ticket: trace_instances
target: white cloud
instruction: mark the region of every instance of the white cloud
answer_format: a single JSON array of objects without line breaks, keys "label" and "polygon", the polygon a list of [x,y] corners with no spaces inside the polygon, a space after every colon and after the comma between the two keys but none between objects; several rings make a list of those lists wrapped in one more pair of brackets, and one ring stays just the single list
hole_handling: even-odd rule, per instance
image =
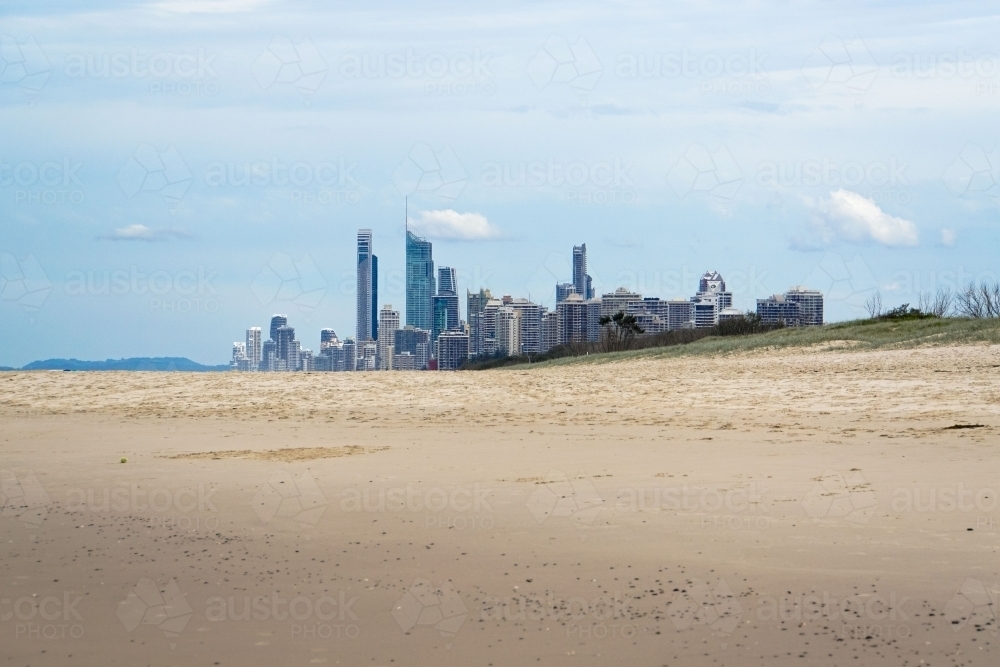
[{"label": "white cloud", "polygon": [[102,238],[106,240],[127,241],[141,241],[148,242],[163,241],[173,238],[186,238],[190,235],[183,229],[178,228],[164,229],[153,229],[141,224],[133,224],[121,228],[115,229],[113,233]]},{"label": "white cloud", "polygon": [[941,243],[945,246],[950,247],[954,245],[957,236],[955,231],[944,227],[941,231]]},{"label": "white cloud", "polygon": [[912,221],[887,214],[873,201],[857,193],[841,189],[830,193],[830,197],[815,204],[817,216],[816,224],[821,235],[827,243],[839,239],[856,242],[871,240],[886,246],[914,246],[918,244],[919,238],[916,227]]},{"label": "white cloud", "polygon": [[422,211],[420,218],[411,222],[411,226],[420,233],[431,238],[466,240],[484,240],[500,238],[500,230],[489,222],[486,217],[478,213],[460,213],[451,209],[444,210]]}]

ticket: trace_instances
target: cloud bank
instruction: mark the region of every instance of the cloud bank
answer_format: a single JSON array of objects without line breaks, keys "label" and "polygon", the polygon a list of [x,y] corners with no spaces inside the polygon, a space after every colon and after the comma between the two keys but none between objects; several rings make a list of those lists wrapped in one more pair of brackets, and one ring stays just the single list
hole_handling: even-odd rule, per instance
[{"label": "cloud bank", "polygon": [[830,193],[829,199],[822,200],[815,205],[816,225],[825,242],[829,243],[838,240],[857,242],[872,241],[888,247],[915,246],[919,243],[919,236],[916,227],[912,221],[886,214],[874,201],[854,192],[841,189]]},{"label": "cloud bank", "polygon": [[472,212],[466,213],[460,213],[451,209],[423,211],[418,219],[411,221],[413,229],[423,235],[431,238],[461,240],[487,240],[496,239],[501,236],[499,229],[490,223],[486,217],[479,213]]}]

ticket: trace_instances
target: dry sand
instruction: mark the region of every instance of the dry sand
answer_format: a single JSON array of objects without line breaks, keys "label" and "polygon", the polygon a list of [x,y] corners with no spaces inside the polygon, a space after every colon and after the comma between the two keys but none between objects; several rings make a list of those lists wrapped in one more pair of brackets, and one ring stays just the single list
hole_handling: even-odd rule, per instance
[{"label": "dry sand", "polygon": [[918,665],[997,665],[1000,565],[1000,347],[972,346],[871,352],[828,349],[473,373],[302,374],[0,373],[0,464],[4,505],[0,522],[0,665]]}]

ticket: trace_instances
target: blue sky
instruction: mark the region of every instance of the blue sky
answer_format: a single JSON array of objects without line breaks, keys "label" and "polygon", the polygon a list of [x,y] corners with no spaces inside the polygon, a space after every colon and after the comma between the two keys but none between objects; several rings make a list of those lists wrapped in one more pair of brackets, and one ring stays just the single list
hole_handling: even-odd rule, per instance
[{"label": "blue sky", "polygon": [[223,363],[245,328],[286,312],[306,347],[317,348],[320,327],[333,326],[342,337],[354,331],[353,253],[357,228],[371,227],[380,264],[380,301],[403,311],[404,196],[409,196],[411,222],[433,239],[435,261],[458,269],[460,291],[485,287],[552,305],[555,281],[568,280],[571,247],[586,241],[594,283],[602,292],[623,285],[652,296],[690,296],[702,271],[721,271],[741,308],[798,283],[826,291],[828,321],[858,316],[865,297],[878,288],[888,305],[915,301],[923,290],[997,276],[1000,106],[1000,18],[984,3],[498,3],[475,9],[460,3],[356,3],[168,2],[149,3],[6,3],[0,15],[0,260],[0,365],[51,357],[185,356],[207,363]]}]

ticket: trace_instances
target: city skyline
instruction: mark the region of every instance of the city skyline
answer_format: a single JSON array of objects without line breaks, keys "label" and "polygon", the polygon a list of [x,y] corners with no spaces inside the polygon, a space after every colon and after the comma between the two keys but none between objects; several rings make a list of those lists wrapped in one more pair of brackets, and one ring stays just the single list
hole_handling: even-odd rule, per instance
[{"label": "city skyline", "polygon": [[489,288],[466,289],[466,318],[462,320],[457,269],[449,266],[437,266],[436,292],[427,301],[427,293],[436,282],[431,243],[412,234],[406,221],[406,311],[412,319],[432,317],[430,329],[405,323],[389,303],[376,312],[378,268],[372,229],[357,230],[356,334],[341,341],[332,327],[320,330],[319,355],[301,345],[285,314],[272,315],[269,340],[260,344],[260,326],[246,329],[245,342],[233,342],[230,368],[237,371],[345,371],[456,370],[470,360],[502,356],[541,355],[560,345],[595,344],[607,336],[610,318],[625,316],[632,318],[638,334],[654,335],[684,329],[712,329],[727,321],[745,319],[751,313],[764,325],[800,327],[824,325],[824,293],[798,285],[756,301],[756,310],[742,311],[733,307],[733,295],[719,271],[708,270],[699,277],[697,292],[690,298],[663,299],[634,292],[623,286],[598,296],[587,268],[587,243],[572,247],[572,282],[554,282],[555,306],[552,310],[525,297],[508,295],[494,296]]},{"label": "city skyline", "polygon": [[[170,3],[124,7],[102,3],[53,9],[44,4],[16,2],[6,5],[3,32],[18,55],[37,57],[38,74],[0,81],[0,115],[8,132],[0,157],[0,364],[15,366],[49,356],[97,359],[155,353],[217,361],[217,341],[231,339],[233,324],[280,311],[351,333],[355,316],[355,248],[343,239],[360,228],[373,229],[382,275],[378,301],[405,307],[403,199],[409,197],[410,231],[435,245],[435,261],[459,269],[459,282],[542,301],[554,275],[572,283],[572,245],[586,239],[595,294],[619,287],[668,299],[691,294],[706,266],[722,272],[740,309],[799,283],[824,291],[829,320],[862,316],[864,299],[878,288],[891,303],[917,302],[920,292],[999,277],[995,249],[1000,246],[1000,161],[994,117],[1000,89],[994,34],[1000,20],[981,4],[912,3],[898,13],[893,6],[736,7],[720,14],[708,6],[645,6],[640,22],[629,5],[507,5],[476,21],[441,5],[400,5],[390,26],[361,8],[310,7],[302,14],[216,2],[204,13]],[[298,81],[264,66],[298,49],[316,56],[317,73]],[[566,52],[588,72],[555,71]],[[400,55],[414,66],[395,74],[387,63]],[[440,62],[456,68],[434,77],[424,66]],[[115,21],[90,20],[114,9]],[[511,38],[510,25],[533,26]]]}]

